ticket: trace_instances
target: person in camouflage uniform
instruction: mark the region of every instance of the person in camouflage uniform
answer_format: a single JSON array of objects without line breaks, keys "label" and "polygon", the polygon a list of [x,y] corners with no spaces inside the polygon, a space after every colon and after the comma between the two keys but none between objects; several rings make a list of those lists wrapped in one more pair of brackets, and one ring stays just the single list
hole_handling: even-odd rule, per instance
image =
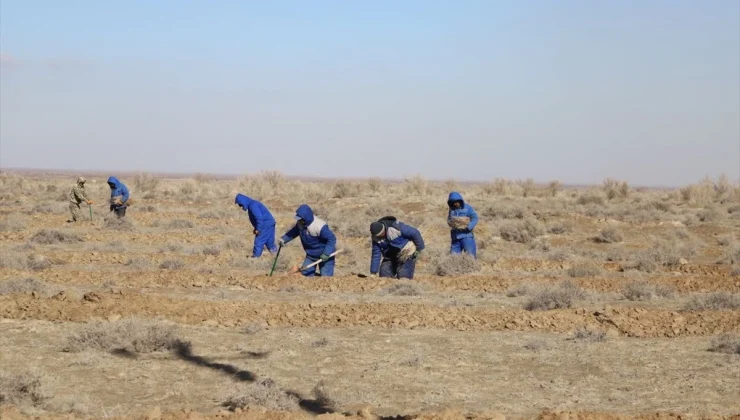
[{"label": "person in camouflage uniform", "polygon": [[82,214],[80,209],[80,205],[83,201],[90,205],[94,203],[90,200],[85,190],[84,186],[86,181],[83,177],[79,177],[75,186],[73,186],[71,190],[69,195],[70,203],[69,208],[72,215],[72,219],[67,222],[76,222],[82,220]]}]

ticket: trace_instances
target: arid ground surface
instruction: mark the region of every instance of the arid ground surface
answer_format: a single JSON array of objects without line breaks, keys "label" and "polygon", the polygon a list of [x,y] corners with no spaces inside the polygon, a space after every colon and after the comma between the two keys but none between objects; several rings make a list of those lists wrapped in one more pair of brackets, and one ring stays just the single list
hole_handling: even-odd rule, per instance
[{"label": "arid ground surface", "polygon": [[[293,418],[314,416],[417,416],[431,418],[478,418],[611,419],[619,416],[740,418],[740,189],[721,178],[678,189],[636,189],[612,180],[591,189],[498,180],[481,184],[430,183],[418,177],[395,183],[377,181],[295,182],[272,172],[233,180],[198,175],[190,179],[159,179],[148,176],[123,177],[135,201],[123,222],[108,217],[106,176],[89,177],[88,189],[94,201],[93,219],[68,225],[68,193],[75,179],[28,174],[0,174],[0,418],[34,416],[66,418]],[[272,258],[251,259],[252,228],[245,213],[232,204],[237,191],[264,201],[278,220],[278,235],[290,228],[294,209],[306,202],[336,231],[342,253],[334,278],[303,278],[286,273],[303,258],[298,240],[282,250],[276,275],[267,278]],[[369,278],[369,222],[389,214],[420,229],[427,244],[413,281]],[[459,190],[482,218],[477,230],[479,260],[448,256],[447,193]]]}]

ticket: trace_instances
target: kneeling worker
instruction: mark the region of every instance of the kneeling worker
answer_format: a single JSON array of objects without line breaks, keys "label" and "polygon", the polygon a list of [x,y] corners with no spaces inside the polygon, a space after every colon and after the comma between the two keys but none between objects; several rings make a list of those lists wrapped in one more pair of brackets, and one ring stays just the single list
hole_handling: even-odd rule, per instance
[{"label": "kneeling worker", "polygon": [[[295,218],[297,221],[294,227],[287,232],[280,240],[280,245],[282,246],[299,236],[303,247],[306,253],[306,257],[303,265],[304,267],[314,262],[321,260],[320,264],[300,272],[305,276],[312,277],[316,275],[324,277],[329,277],[333,276],[335,264],[335,257],[330,257],[336,250],[336,237],[329,227],[326,222],[315,216],[311,208],[308,205],[304,204],[297,209]],[[318,265],[318,274],[316,269]]]},{"label": "kneeling worker", "polygon": [[421,233],[415,228],[397,221],[396,217],[388,216],[370,224],[370,231],[372,239],[372,248],[370,273],[374,276],[378,274],[382,277],[413,279],[416,260],[419,254],[425,247]]}]

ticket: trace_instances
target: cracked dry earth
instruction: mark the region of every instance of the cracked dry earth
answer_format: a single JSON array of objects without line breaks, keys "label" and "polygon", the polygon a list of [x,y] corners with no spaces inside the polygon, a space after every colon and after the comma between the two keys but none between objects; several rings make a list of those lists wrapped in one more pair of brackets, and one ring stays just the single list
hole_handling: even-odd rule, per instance
[{"label": "cracked dry earth", "polygon": [[[398,281],[357,277],[367,260],[365,239],[340,238],[340,242],[353,246],[358,265],[340,261],[337,278],[309,279],[284,274],[285,267],[274,277],[265,276],[270,257],[242,266],[252,230],[241,213],[216,222],[195,217],[205,207],[149,200],[160,209],[157,213],[130,212],[132,230],[110,230],[102,220],[66,227],[64,213],[27,216],[25,229],[0,232],[1,252],[39,254],[54,264],[41,270],[19,267],[2,268],[0,283],[33,277],[44,283],[42,288],[4,292],[0,297],[0,370],[12,374],[39,374],[48,395],[43,402],[0,401],[0,419],[42,418],[283,419],[322,417],[453,419],[518,418],[606,420],[619,419],[740,418],[740,355],[706,351],[717,334],[740,335],[740,309],[684,309],[692,298],[713,292],[740,293],[740,279],[726,266],[714,264],[716,232],[738,232],[737,222],[710,229],[702,225],[688,229],[706,245],[696,258],[681,266],[641,275],[641,280],[675,290],[670,297],[640,301],[626,300],[620,292],[635,279],[616,262],[601,261],[599,275],[569,279],[586,293],[568,308],[534,311],[522,309],[529,296],[507,296],[508,291],[523,285],[556,286],[566,279],[570,263],[511,255],[483,262],[479,273],[448,277],[434,275],[433,260],[422,260],[419,277],[411,283],[412,293],[394,293]],[[190,343],[186,354],[171,349],[139,354],[94,349],[67,351],[68,339],[94,322],[112,326],[130,317],[172,325],[179,340]],[[234,409],[222,405],[229,394],[264,377],[301,398],[291,410],[256,404]],[[566,214],[560,217],[576,222],[574,231],[557,239],[574,247],[596,247],[588,239],[596,221]],[[42,244],[29,242],[33,234],[43,228],[78,234],[82,240],[74,243]],[[230,237],[241,238],[247,246],[208,256],[191,250],[196,247],[221,243]],[[645,246],[644,225],[621,224],[629,246]],[[280,231],[291,220],[290,206],[274,203]],[[428,242],[446,243],[444,228],[431,227],[423,231]],[[318,399],[311,391],[321,382],[333,401],[316,409]],[[161,227],[174,219],[192,220],[194,228],[168,231]],[[26,213],[29,202],[2,206],[4,217]],[[175,270],[159,269],[161,263],[175,257],[185,264]],[[300,253],[288,248],[285,258],[297,262]],[[594,338],[578,336],[578,330],[595,332]],[[672,227],[651,227],[654,235]],[[490,247],[480,252],[493,253],[502,248]]]}]

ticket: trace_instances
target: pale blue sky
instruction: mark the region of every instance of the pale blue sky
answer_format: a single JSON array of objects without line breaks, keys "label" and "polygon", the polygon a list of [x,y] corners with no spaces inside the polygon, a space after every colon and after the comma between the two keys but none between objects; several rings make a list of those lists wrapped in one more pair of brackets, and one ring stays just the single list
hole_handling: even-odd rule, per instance
[{"label": "pale blue sky", "polygon": [[495,177],[553,179],[571,183],[599,183],[607,175],[641,185],[681,185],[724,172],[734,179],[740,178],[740,0],[583,1],[339,1],[76,1],[0,0],[0,166],[89,170],[241,173],[272,169],[303,176],[401,177],[418,173],[436,179],[482,180]]}]

